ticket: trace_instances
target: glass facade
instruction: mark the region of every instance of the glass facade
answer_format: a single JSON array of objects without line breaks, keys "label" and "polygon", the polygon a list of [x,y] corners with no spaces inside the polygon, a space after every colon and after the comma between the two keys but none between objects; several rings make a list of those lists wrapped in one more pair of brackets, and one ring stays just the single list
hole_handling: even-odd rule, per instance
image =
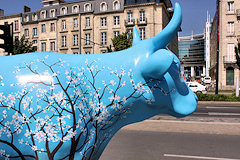
[{"label": "glass facade", "polygon": [[205,38],[204,34],[199,34],[201,35],[195,35],[184,37],[179,37],[178,47],[179,49],[179,58],[184,68],[184,75],[187,76],[200,76],[204,74],[206,72],[204,71],[205,65]]}]

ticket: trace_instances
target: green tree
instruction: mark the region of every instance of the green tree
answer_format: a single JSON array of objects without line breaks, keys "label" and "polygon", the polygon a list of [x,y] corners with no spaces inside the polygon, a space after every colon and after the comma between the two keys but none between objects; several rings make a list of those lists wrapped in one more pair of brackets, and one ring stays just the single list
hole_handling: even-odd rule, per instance
[{"label": "green tree", "polygon": [[12,55],[20,54],[25,53],[35,52],[37,49],[37,48],[33,46],[33,42],[31,42],[25,39],[25,36],[22,36],[21,39],[15,39],[15,41],[13,47],[13,51]]},{"label": "green tree", "polygon": [[[131,47],[132,45],[132,34],[130,35],[128,35],[128,32],[124,32],[126,33],[123,33],[117,36],[112,39],[112,43],[114,48],[114,51],[118,51],[126,49]],[[109,48],[108,51],[111,51],[112,50],[111,47],[111,46],[107,48]]]}]

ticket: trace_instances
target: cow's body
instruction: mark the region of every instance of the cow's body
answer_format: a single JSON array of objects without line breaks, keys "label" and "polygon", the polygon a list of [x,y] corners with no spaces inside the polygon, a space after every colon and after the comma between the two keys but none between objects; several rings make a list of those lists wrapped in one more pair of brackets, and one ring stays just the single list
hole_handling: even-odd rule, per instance
[{"label": "cow's body", "polygon": [[[35,53],[6,57],[0,57],[0,113],[0,155],[0,159],[8,158],[19,159],[98,159],[111,138],[120,128],[128,124],[144,120],[158,114],[163,113],[172,115],[176,117],[181,117],[190,114],[196,109],[197,99],[195,95],[186,85],[179,75],[179,70],[180,64],[176,56],[166,49],[166,42],[162,42],[157,48],[154,39],[140,41],[138,36],[134,35],[134,46],[129,49],[119,52],[106,54],[90,55],[71,55],[56,53]],[[173,31],[169,37],[169,41],[177,31]],[[176,9],[181,10],[177,4]],[[174,29],[177,30],[180,24]],[[177,14],[181,14],[179,10]]]}]

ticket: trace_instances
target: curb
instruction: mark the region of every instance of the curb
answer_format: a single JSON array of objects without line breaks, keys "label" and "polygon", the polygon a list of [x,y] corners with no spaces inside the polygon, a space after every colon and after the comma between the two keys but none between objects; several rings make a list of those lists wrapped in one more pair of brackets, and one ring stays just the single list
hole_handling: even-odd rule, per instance
[{"label": "curb", "polygon": [[198,104],[201,105],[239,105],[240,107],[240,102],[238,101],[234,102],[230,101],[198,101]]},{"label": "curb", "polygon": [[218,122],[204,122],[184,121],[163,120],[145,120],[145,121],[137,123],[131,124],[121,129],[126,130],[146,131],[161,132],[166,132],[189,133],[208,134],[214,134],[235,135],[240,135],[240,123],[236,123]]}]

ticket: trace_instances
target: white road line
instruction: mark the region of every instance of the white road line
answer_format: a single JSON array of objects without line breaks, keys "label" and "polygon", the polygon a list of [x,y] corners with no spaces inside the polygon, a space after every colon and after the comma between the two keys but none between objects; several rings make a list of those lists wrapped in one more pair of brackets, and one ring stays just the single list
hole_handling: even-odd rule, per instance
[{"label": "white road line", "polygon": [[240,159],[235,159],[223,158],[211,157],[197,156],[183,155],[169,154],[164,154],[165,157],[170,157],[181,158],[196,159],[212,160],[240,160]]},{"label": "white road line", "polygon": [[215,115],[219,116],[217,115],[230,116],[240,116],[240,113],[224,113],[212,112],[208,112],[209,115],[213,115],[217,116]]},{"label": "white road line", "polygon": [[207,109],[240,109],[240,107],[224,107],[210,106],[206,106]]}]

